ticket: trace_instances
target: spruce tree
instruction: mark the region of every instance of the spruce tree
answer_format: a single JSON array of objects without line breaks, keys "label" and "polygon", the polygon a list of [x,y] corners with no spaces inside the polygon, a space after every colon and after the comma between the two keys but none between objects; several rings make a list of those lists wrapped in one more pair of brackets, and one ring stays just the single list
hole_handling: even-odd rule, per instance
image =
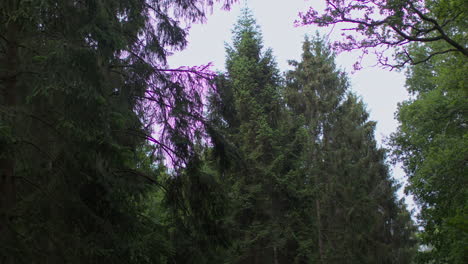
[{"label": "spruce tree", "polygon": [[281,228],[278,218],[280,214],[280,205],[278,185],[280,175],[275,168],[280,149],[279,142],[279,120],[281,105],[279,85],[281,80],[271,50],[264,51],[261,34],[252,15],[249,10],[244,9],[234,30],[233,45],[227,48],[227,59],[226,63],[227,73],[218,78],[217,92],[211,96],[211,121],[219,136],[214,143],[223,143],[224,149],[221,153],[228,155],[229,167],[222,172],[230,188],[229,197],[232,203],[229,221],[232,234],[232,241],[230,260],[234,263],[274,263],[279,260],[284,242],[281,238]]},{"label": "spruce tree", "polygon": [[[165,262],[172,253],[169,238],[161,223],[149,218],[148,191],[155,192],[153,186],[164,173],[153,168],[143,161],[150,152],[146,140],[152,140],[154,147],[172,157],[174,166],[186,164],[196,156],[192,142],[194,138],[193,122],[201,112],[199,79],[194,78],[204,72],[193,74],[196,69],[169,69],[165,57],[171,51],[183,49],[186,44],[186,30],[180,26],[180,20],[193,21],[203,20],[205,7],[213,1],[194,0],[172,1],[139,0],[117,1],[26,1],[9,0],[0,2],[0,263],[150,263]],[[157,123],[162,129],[161,138],[151,138],[151,129]],[[154,172],[150,176],[143,172]]]},{"label": "spruce tree", "polygon": [[385,163],[385,152],[377,148],[373,133],[375,124],[367,120],[368,116],[362,103],[356,97],[349,93],[347,79],[344,73],[336,68],[333,53],[324,41],[317,37],[311,41],[306,39],[303,46],[303,53],[301,62],[291,62],[295,69],[287,73],[287,86],[285,96],[288,107],[296,118],[297,128],[294,138],[302,145],[301,166],[295,169],[296,176],[303,178],[304,185],[300,202],[306,204],[298,214],[303,218],[298,220],[299,252],[302,261],[310,261],[322,263],[409,263],[410,255],[405,251],[411,247],[411,228],[410,219],[404,208],[396,202],[395,187],[390,178]]}]

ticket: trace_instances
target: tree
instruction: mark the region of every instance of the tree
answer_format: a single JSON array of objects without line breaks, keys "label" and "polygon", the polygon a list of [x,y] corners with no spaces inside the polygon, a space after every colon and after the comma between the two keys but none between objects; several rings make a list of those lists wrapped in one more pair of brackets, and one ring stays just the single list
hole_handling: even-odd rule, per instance
[{"label": "tree", "polygon": [[[308,185],[308,190],[311,195],[305,202],[311,203],[315,206],[309,209],[315,214],[310,217],[308,222],[313,222],[316,229],[310,236],[316,238],[316,242],[312,242],[307,246],[318,249],[318,253],[315,261],[325,262],[323,223],[322,215],[323,201],[323,196],[317,193],[322,192],[324,196],[325,194],[332,191],[322,187],[326,186],[323,181],[329,180],[322,175],[322,150],[320,146],[321,139],[324,135],[325,124],[330,125],[327,119],[330,113],[334,111],[338,105],[347,87],[347,81],[343,73],[335,71],[335,67],[332,56],[322,43],[316,41],[313,45],[307,38],[303,46],[302,62],[291,61],[291,64],[296,68],[287,74],[286,100],[294,116],[299,116],[300,126],[304,127],[303,131],[299,131],[299,136],[304,138],[302,154],[302,163],[299,169],[303,171],[301,176]],[[306,242],[310,239],[303,238]],[[326,213],[327,217],[332,217]]]},{"label": "tree", "polygon": [[[419,219],[422,229],[420,237],[425,248],[420,254],[419,263],[465,263],[468,259],[465,246],[468,240],[466,227],[468,218],[466,196],[467,191],[466,168],[465,163],[467,152],[466,116],[467,112],[466,82],[465,73],[467,69],[466,59],[463,55],[454,53],[434,58],[427,62],[409,67],[407,74],[407,89],[413,96],[399,105],[397,116],[400,123],[397,132],[392,135],[391,139],[394,157],[397,161],[401,161],[408,177],[409,184],[406,191],[414,195],[416,201],[420,207]],[[426,57],[429,51],[433,49],[432,43],[419,46],[414,46],[410,51],[413,56]]]},{"label": "tree", "polygon": [[[362,49],[364,54],[371,50],[377,52],[381,65],[400,68],[409,64],[407,75],[407,88],[413,97],[400,104],[397,115],[400,125],[397,132],[392,135],[391,141],[395,161],[401,161],[408,176],[409,184],[406,191],[413,194],[421,208],[419,219],[423,229],[420,235],[424,247],[418,258],[420,263],[465,263],[467,257],[462,245],[466,244],[466,207],[466,173],[463,165],[466,154],[466,133],[464,128],[466,121],[466,82],[465,77],[467,53],[466,15],[468,7],[465,1],[327,1],[327,7],[322,15],[312,9],[302,16],[302,24],[314,23],[323,26],[341,23],[356,25],[343,34],[345,39],[334,44],[342,50]],[[392,63],[384,52],[394,48],[396,61]]]},{"label": "tree", "polygon": [[[229,260],[235,263],[284,263],[281,259],[284,247],[279,216],[281,212],[280,205],[279,182],[280,172],[277,168],[281,147],[279,143],[279,120],[281,116],[280,84],[281,80],[273,58],[271,50],[264,51],[260,32],[250,11],[244,9],[234,30],[233,45],[227,48],[227,58],[226,63],[227,73],[219,77],[215,93],[211,97],[210,117],[214,130],[214,151],[222,162],[228,157],[230,165],[221,172],[230,187],[229,198],[232,203],[228,220],[230,224],[232,244]],[[224,162],[223,166],[229,165]]]},{"label": "tree", "polygon": [[[346,28],[343,34],[343,40],[335,42],[335,47],[342,51],[348,51],[356,49],[362,50],[363,55],[371,51],[375,52],[381,65],[400,68],[407,64],[417,64],[428,60],[437,55],[452,53],[460,53],[466,58],[468,54],[466,31],[467,26],[465,17],[468,11],[468,6],[465,1],[435,1],[431,0],[417,1],[395,0],[355,1],[349,0],[339,0],[335,1],[326,1],[327,6],[322,14],[312,8],[300,15],[301,19],[298,24],[303,25],[316,24],[320,26],[328,26],[342,23],[346,25],[351,25],[351,28]],[[420,43],[444,43],[421,58],[415,58],[408,50],[408,45],[415,42]],[[388,50],[395,51],[396,62],[389,60]],[[359,62],[354,66],[360,67]]]},{"label": "tree", "polygon": [[335,67],[334,55],[326,43],[317,37],[311,41],[306,39],[303,46],[303,53],[301,62],[292,61],[293,69],[287,73],[286,101],[293,114],[301,125],[294,137],[302,148],[298,155],[301,164],[294,169],[304,184],[301,191],[300,203],[304,206],[298,213],[299,217],[297,235],[303,262],[336,263],[410,263],[411,259],[412,235],[413,229],[409,215],[401,202],[397,202],[395,195],[396,187],[388,174],[384,150],[377,148],[374,136],[374,122],[367,121],[368,115],[363,104],[353,95],[347,92],[348,86],[346,75]]},{"label": "tree", "polygon": [[[163,173],[146,175],[142,163],[143,157],[150,153],[145,142],[151,139],[155,148],[172,158],[175,168],[183,167],[197,155],[192,142],[200,128],[197,121],[202,114],[201,84],[212,75],[201,68],[168,69],[165,56],[171,51],[183,49],[186,44],[186,30],[181,27],[181,19],[188,22],[204,20],[205,7],[211,6],[213,1],[149,1],[141,0],[119,1],[29,1],[7,0],[0,3],[0,116],[0,233],[1,263],[31,262],[44,263],[139,263],[164,261],[171,253],[161,224],[148,220],[146,211],[149,205],[145,198]],[[157,124],[161,130],[160,137],[151,137],[152,130]],[[150,238],[141,234],[153,233],[158,234]]]}]

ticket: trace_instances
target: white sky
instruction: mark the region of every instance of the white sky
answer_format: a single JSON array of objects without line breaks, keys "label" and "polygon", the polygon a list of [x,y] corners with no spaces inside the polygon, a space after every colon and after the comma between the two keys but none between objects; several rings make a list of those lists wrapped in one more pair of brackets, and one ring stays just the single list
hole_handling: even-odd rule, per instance
[{"label": "white sky", "polygon": [[[307,11],[312,4],[316,8],[321,8],[325,5],[323,0],[247,0],[247,5],[253,12],[262,32],[265,47],[271,48],[281,71],[289,70],[288,60],[299,60],[302,52],[302,42],[306,34],[314,35],[316,30],[322,34],[329,34],[331,42],[339,36],[341,30],[326,28],[319,28],[315,26],[294,27],[294,21],[298,19],[298,13]],[[404,87],[405,77],[403,73],[393,72],[376,67],[367,67],[357,72],[351,73],[353,66],[360,52],[339,54],[337,58],[337,65],[349,73],[351,88],[355,93],[361,96],[370,112],[370,119],[377,121],[376,136],[377,141],[382,145],[383,140],[396,130],[398,124],[394,117],[397,107],[397,103],[407,99],[408,95]],[[233,25],[235,24],[240,14],[240,9],[246,5],[242,0],[234,5],[230,11],[224,11],[214,7],[213,15],[209,15],[206,24],[196,24],[191,27],[188,40],[190,45],[183,51],[178,52],[169,58],[170,67],[191,66],[213,63],[213,70],[219,70],[224,71],[225,55],[225,43],[231,43]],[[400,167],[395,167],[392,174],[397,180],[402,181],[405,174]],[[363,66],[376,64],[372,57],[367,57]],[[405,199],[411,210],[414,208],[414,203],[410,196]],[[401,189],[398,194],[400,198],[404,196]]]}]

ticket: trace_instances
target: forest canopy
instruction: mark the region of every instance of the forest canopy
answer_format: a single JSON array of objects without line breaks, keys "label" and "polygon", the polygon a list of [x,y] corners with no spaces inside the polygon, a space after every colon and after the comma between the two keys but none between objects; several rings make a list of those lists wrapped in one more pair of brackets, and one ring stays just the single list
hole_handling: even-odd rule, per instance
[{"label": "forest canopy", "polygon": [[[312,9],[301,16],[303,25],[316,24],[323,26],[344,22],[357,24],[349,36],[364,36],[360,40],[349,38],[337,44],[343,50],[377,48],[392,49],[396,54],[394,67],[407,67],[407,89],[413,96],[401,103],[397,115],[400,127],[391,137],[390,153],[374,138],[376,122],[371,120],[364,101],[352,91],[349,77],[336,62],[335,46],[319,34],[310,34],[303,39],[300,59],[289,61],[290,69],[284,73],[278,68],[273,49],[268,48],[253,12],[244,7],[234,27],[231,44],[225,47],[225,71],[212,72],[207,58],[206,65],[170,68],[167,57],[187,47],[190,24],[206,22],[208,13],[230,8],[236,1],[186,0],[56,1],[5,0],[0,3],[0,263],[250,263],[254,264],[269,263],[465,263],[467,238],[466,165],[466,26],[464,20],[466,5],[461,1],[327,1],[328,7],[321,16]],[[389,156],[403,164],[409,183],[406,191],[414,195],[421,210],[415,223],[402,198],[396,195],[399,185],[390,174]],[[382,66],[391,63],[381,56]]]}]

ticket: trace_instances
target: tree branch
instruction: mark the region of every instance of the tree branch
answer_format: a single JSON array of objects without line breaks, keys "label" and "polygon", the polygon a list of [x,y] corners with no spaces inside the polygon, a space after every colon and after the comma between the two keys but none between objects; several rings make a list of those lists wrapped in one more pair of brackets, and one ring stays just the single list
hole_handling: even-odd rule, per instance
[{"label": "tree branch", "polygon": [[424,14],[414,6],[414,4],[409,1],[409,5],[414,12],[424,21],[432,23],[437,30],[440,34],[441,39],[443,39],[448,43],[454,47],[464,55],[468,57],[468,49],[465,48],[452,39],[447,35],[443,29],[435,19],[429,17]]}]

